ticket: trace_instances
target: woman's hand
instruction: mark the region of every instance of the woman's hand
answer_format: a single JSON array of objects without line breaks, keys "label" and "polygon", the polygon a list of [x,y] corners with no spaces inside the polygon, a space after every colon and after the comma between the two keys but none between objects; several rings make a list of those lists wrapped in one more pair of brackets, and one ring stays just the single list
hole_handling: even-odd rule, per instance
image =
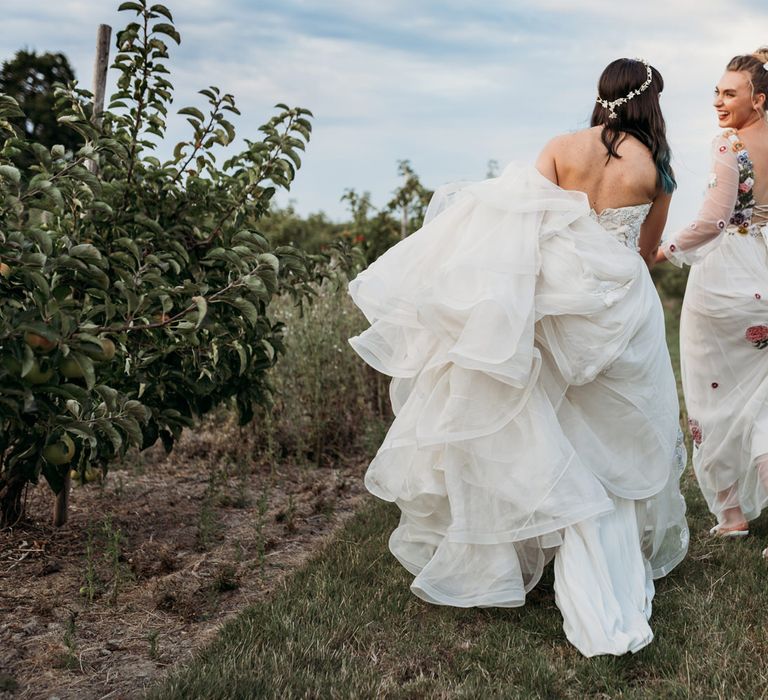
[{"label": "woman's hand", "polygon": [[667,258],[664,253],[661,247],[658,247],[655,252],[654,265],[662,263],[667,261]]},{"label": "woman's hand", "polygon": [[671,194],[660,191],[653,200],[652,205],[640,229],[639,246],[639,251],[650,270],[656,260],[656,255],[667,220],[667,216],[671,200]]}]

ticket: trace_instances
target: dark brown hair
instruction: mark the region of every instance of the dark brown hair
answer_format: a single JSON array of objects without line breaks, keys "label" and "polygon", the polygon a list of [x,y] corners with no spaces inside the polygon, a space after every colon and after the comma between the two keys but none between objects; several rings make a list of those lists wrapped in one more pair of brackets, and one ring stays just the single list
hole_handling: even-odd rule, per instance
[{"label": "dark brown hair", "polygon": [[[647,88],[624,103],[615,107],[616,118],[610,118],[608,109],[596,102],[591,119],[591,126],[603,126],[601,139],[606,148],[608,161],[611,157],[620,158],[617,148],[627,134],[634,136],[650,150],[657,170],[657,185],[666,192],[671,193],[677,185],[670,165],[671,153],[666,137],[666,127],[659,103],[659,96],[663,89],[663,80],[661,74],[651,66],[652,81]],[[627,96],[629,92],[637,90],[647,80],[647,70],[644,62],[634,59],[621,58],[614,61],[605,68],[598,81],[598,95],[602,100],[613,101]]]},{"label": "dark brown hair", "polygon": [[[751,83],[753,96],[761,93],[765,95],[768,101],[768,71],[763,67],[768,61],[768,47],[763,46],[758,49],[753,53],[748,55],[741,55],[733,57],[726,67],[726,71],[732,71],[736,72],[743,71],[748,73]],[[765,102],[763,108],[764,112],[766,108]]]}]

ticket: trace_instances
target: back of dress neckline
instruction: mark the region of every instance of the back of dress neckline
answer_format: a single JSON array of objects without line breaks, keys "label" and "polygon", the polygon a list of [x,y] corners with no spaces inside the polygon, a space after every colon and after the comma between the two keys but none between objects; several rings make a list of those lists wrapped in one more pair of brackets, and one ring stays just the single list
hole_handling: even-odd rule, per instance
[{"label": "back of dress neckline", "polygon": [[652,204],[652,202],[643,203],[632,205],[628,205],[620,207],[607,207],[603,208],[599,213],[593,207],[591,210],[598,218],[609,212],[633,209],[637,208],[646,207],[650,207]]}]

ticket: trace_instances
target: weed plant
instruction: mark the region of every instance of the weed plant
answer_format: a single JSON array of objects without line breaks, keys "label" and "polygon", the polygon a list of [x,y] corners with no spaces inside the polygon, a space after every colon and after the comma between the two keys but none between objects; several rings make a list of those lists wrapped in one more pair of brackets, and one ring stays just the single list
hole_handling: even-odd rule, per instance
[{"label": "weed plant", "polygon": [[262,446],[273,453],[277,460],[289,458],[313,467],[327,466],[341,459],[371,454],[381,439],[390,417],[386,378],[371,370],[354,352],[348,342],[349,338],[360,333],[368,325],[346,293],[345,286],[328,283],[320,288],[312,303],[301,309],[285,297],[276,305],[275,316],[286,323],[286,353],[274,369],[271,378],[275,391],[275,407],[268,419],[264,416],[255,423]]}]

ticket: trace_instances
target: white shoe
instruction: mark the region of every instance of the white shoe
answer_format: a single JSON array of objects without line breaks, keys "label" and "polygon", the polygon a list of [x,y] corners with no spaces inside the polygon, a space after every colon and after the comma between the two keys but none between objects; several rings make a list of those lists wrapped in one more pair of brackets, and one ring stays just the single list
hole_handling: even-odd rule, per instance
[{"label": "white shoe", "polygon": [[749,531],[747,523],[746,522],[733,526],[725,527],[719,524],[710,529],[709,534],[725,538],[737,538],[749,535]]}]

